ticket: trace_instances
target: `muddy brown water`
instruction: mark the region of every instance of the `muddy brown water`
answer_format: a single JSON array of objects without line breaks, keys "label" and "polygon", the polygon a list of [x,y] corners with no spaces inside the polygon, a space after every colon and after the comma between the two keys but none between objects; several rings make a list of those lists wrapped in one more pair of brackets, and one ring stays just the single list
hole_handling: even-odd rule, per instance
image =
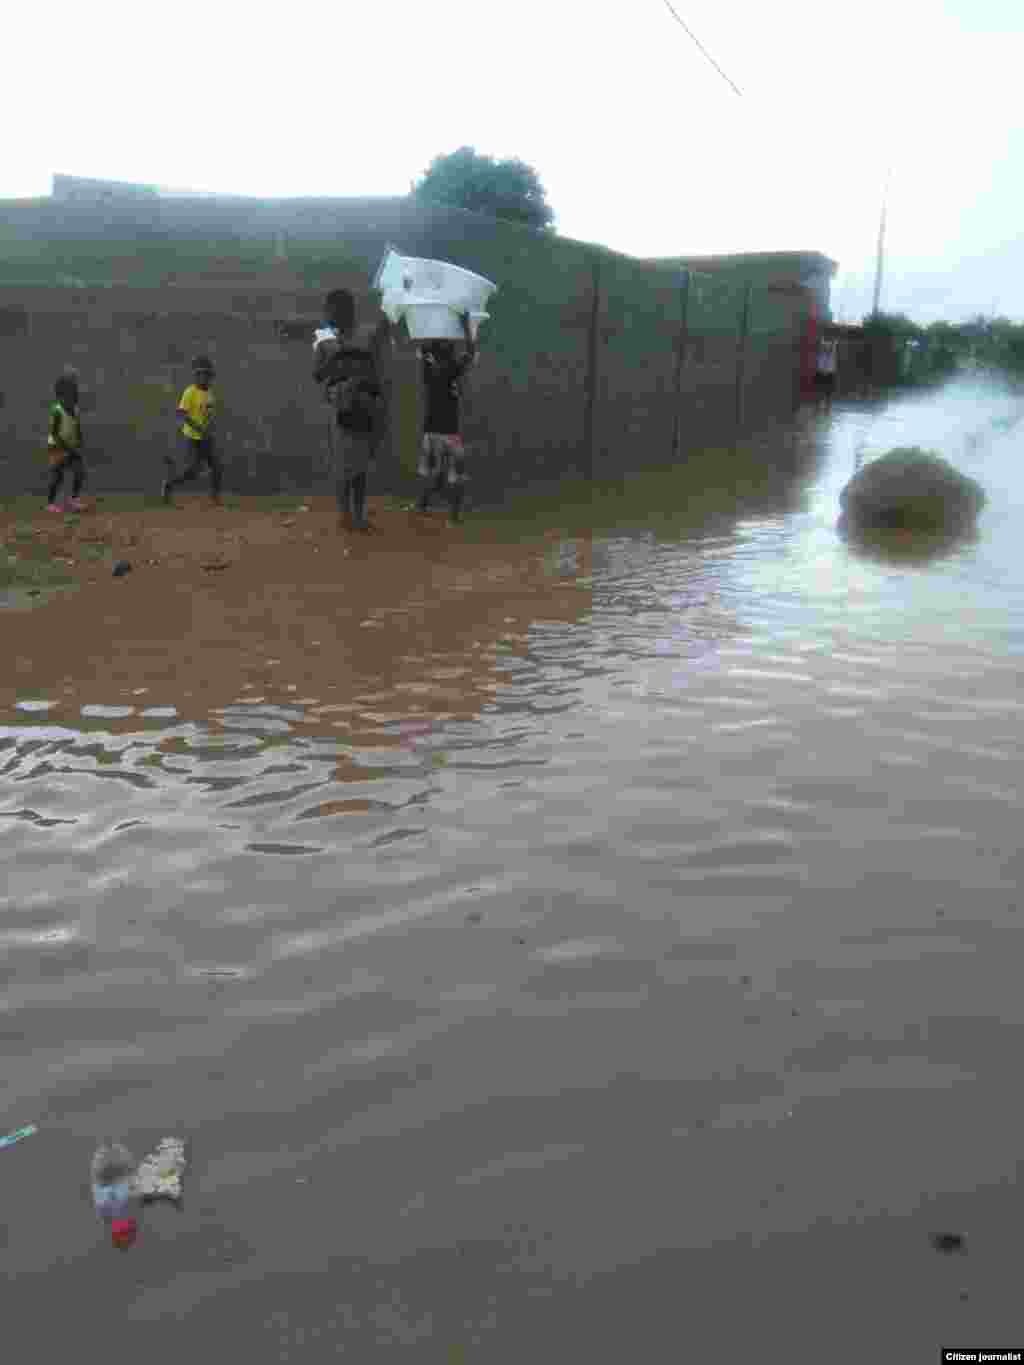
[{"label": "muddy brown water", "polygon": [[[1021,846],[1024,434],[1019,397],[965,385],[881,409],[840,411],[790,435],[800,473],[769,495],[748,492],[674,528],[665,511],[702,507],[706,490],[638,476],[590,536],[554,501],[514,532],[481,514],[472,534],[390,522],[345,554],[320,503],[287,535],[254,516],[183,511],[184,547],[147,566],[31,612],[0,613],[5,648],[0,707],[0,1132],[38,1123],[37,1134],[0,1153],[5,1337],[39,1360],[104,1349],[148,1359],[505,1361],[739,1359],[748,1351],[796,1361],[935,1360],[940,1344],[1020,1342],[1016,1238],[1021,1221]],[[910,442],[934,446],[982,481],[990,496],[977,541],[929,562],[859,556],[835,536],[838,494],[858,459]],[[140,1150],[178,1133],[193,1145],[186,1207],[147,1212],[137,1247],[122,1255],[103,1242],[84,1185],[93,1144],[110,1133]],[[938,1255],[932,1236],[964,1235],[966,1255]]]}]

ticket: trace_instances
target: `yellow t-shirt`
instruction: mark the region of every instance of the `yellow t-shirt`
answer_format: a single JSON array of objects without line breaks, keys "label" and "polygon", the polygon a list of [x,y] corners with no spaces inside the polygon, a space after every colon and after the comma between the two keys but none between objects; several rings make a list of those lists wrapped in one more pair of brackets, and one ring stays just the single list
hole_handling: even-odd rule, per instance
[{"label": "yellow t-shirt", "polygon": [[182,426],[182,433],[189,438],[197,441],[206,437],[215,407],[215,399],[211,389],[203,390],[194,384],[188,386],[183,393],[178,408],[186,413],[189,420]]}]

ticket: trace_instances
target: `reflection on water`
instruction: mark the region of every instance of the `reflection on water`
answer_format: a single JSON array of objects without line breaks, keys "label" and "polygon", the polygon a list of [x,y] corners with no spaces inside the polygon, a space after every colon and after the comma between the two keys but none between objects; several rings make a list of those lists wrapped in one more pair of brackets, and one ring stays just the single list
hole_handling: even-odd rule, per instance
[{"label": "reflection on water", "polygon": [[[533,510],[530,533],[480,518],[438,593],[381,588],[356,605],[324,584],[275,588],[261,612],[229,601],[220,639],[235,644],[214,669],[195,641],[218,639],[213,606],[195,605],[176,670],[159,671],[159,630],[121,662],[113,692],[76,655],[39,644],[31,681],[0,714],[0,962],[4,1132],[37,1121],[40,1133],[3,1155],[7,1251],[27,1324],[57,1299],[75,1310],[43,1330],[52,1355],[100,1326],[111,1278],[131,1277],[122,1342],[168,1362],[226,1332],[252,1359],[332,1359],[340,1342],[358,1358],[549,1359],[571,1332],[583,1359],[636,1359],[638,1339],[670,1340],[685,1282],[689,1339],[741,1347],[784,1325],[800,1359],[866,1286],[905,1358],[972,1330],[962,1302],[918,1244],[917,1210],[927,1202],[1000,1245],[999,1186],[1017,1167],[1020,1117],[1014,1045],[1024,1014],[1017,980],[1024,562],[1018,528],[1023,492],[1018,398],[964,387],[790,432],[765,451],[713,458]],[[835,535],[839,493],[858,460],[904,443],[931,445],[982,481],[990,495],[977,541],[934,561],[906,565],[855,555]],[[88,1142],[109,1131],[144,1144],[179,1129],[195,1139],[194,1196],[179,1220],[152,1219],[131,1258],[111,1268],[78,1193]],[[992,1338],[1017,1300],[999,1281],[979,1311]],[[725,1308],[756,1304],[749,1327]]]},{"label": "reflection on water", "polygon": [[934,561],[948,557],[957,551],[978,544],[980,536],[975,528],[953,531],[914,531],[900,528],[858,529],[849,528],[839,524],[837,532],[853,551],[876,562],[901,567],[924,566]]}]

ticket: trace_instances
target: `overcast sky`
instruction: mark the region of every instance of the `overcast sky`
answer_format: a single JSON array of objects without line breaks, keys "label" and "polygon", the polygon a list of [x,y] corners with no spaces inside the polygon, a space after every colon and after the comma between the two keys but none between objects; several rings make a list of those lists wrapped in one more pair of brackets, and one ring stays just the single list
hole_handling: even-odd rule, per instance
[{"label": "overcast sky", "polygon": [[677,11],[743,93],[737,98],[658,0],[454,0],[432,5],[415,0],[285,6],[215,0],[181,9],[99,0],[86,6],[54,0],[48,5],[17,5],[5,21],[6,64],[0,100],[5,145],[0,163],[0,197],[48,195],[53,172],[265,196],[402,194],[434,156],[467,143],[492,156],[519,156],[539,171],[562,233],[642,256],[761,250],[818,249],[839,262],[832,303],[837,314],[855,321],[870,307],[879,211],[887,167],[892,166],[884,309],[906,311],[922,321],[996,311],[1024,321],[1024,226],[1020,174],[1024,159],[1024,108],[1019,99],[1024,6],[1017,0],[864,0],[835,7],[806,0],[672,0]]}]

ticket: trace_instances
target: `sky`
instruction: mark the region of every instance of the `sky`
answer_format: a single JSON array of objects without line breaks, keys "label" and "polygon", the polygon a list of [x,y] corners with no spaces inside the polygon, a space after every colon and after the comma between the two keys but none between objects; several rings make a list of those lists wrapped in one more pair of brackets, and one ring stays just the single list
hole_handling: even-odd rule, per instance
[{"label": "sky", "polygon": [[5,48],[28,59],[6,64],[0,99],[5,146],[0,163],[0,198],[47,195],[55,172],[257,196],[404,194],[433,158],[467,144],[493,157],[519,157],[537,169],[563,234],[643,257],[750,251],[817,250],[837,261],[832,310],[843,320],[858,321],[871,306],[879,216],[887,174],[891,173],[882,307],[926,322],[994,312],[1024,322],[1024,105],[1019,100],[1024,9],[1019,0],[862,0],[841,7],[804,0],[672,0],[675,9],[742,93],[732,90],[673,18],[664,0],[452,0],[433,6],[414,0],[281,6],[214,0],[184,9],[95,0],[87,7],[54,0],[49,5],[17,6],[5,22]]}]

